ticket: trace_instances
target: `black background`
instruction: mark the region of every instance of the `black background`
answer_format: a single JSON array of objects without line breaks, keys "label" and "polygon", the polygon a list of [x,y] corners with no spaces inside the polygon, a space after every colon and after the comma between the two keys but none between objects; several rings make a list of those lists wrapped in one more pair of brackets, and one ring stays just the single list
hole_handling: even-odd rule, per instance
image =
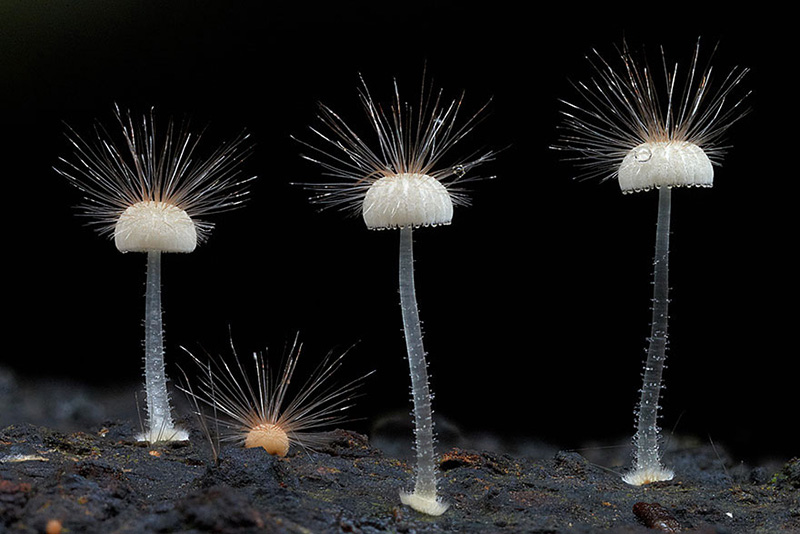
[{"label": "black background", "polygon": [[452,226],[415,232],[417,289],[437,411],[465,428],[540,438],[568,446],[631,434],[649,319],[656,194],[621,195],[615,182],[573,181],[573,168],[548,147],[557,139],[558,98],[575,96],[568,82],[592,76],[585,56],[594,48],[610,56],[623,39],[656,53],[660,45],[686,65],[698,35],[707,53],[719,42],[715,61],[720,75],[736,65],[751,67],[744,89],[752,89],[751,114],[731,129],[727,140],[733,145],[710,190],[677,190],[673,196],[671,337],[663,405],[663,427],[728,445],[740,459],[797,454],[793,429],[797,406],[795,195],[796,82],[791,81],[796,45],[790,46],[785,23],[765,5],[752,13],[723,13],[687,5],[683,12],[623,5],[587,9],[568,3],[529,8],[526,3],[381,2],[168,2],[82,0],[78,2],[3,2],[0,6],[0,120],[3,188],[5,348],[1,360],[24,375],[70,376],[102,384],[128,383],[140,374],[145,257],[120,254],[75,216],[80,194],[51,169],[57,158],[68,153],[63,123],[88,133],[95,119],[113,126],[113,103],[141,112],[153,105],[161,118],[190,116],[198,125],[210,124],[207,140],[228,138],[247,128],[257,145],[246,172],[259,175],[246,208],[218,216],[211,239],[191,255],[167,255],[163,261],[166,338],[170,366],[186,360],[179,348],[227,352],[229,327],[240,354],[269,347],[274,358],[299,330],[309,360],[356,343],[342,378],[375,369],[358,412],[370,420],[386,410],[408,410],[408,379],[397,294],[397,232],[368,232],[361,221],[310,205],[307,192],[291,183],[320,180],[320,170],[299,157],[301,148],[290,136],[309,138],[318,102],[325,102],[362,133],[368,130],[356,93],[361,72],[377,100],[387,101],[395,77],[404,96],[415,98],[424,64],[432,81],[453,98],[464,88],[467,112],[492,99],[488,117],[469,142],[503,151],[480,171],[497,177],[472,184],[472,206],[458,209]]}]

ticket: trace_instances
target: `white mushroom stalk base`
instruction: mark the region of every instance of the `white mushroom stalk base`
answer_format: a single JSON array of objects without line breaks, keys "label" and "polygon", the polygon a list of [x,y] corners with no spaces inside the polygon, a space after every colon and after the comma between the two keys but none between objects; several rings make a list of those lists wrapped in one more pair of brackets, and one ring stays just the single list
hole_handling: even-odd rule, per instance
[{"label": "white mushroom stalk base", "polygon": [[147,413],[146,428],[136,439],[153,443],[161,441],[179,441],[188,440],[188,432],[175,427],[172,419],[164,363],[163,331],[161,297],[161,252],[151,250],[147,255],[146,304],[145,315],[145,382]]},{"label": "white mushroom stalk base", "polygon": [[438,498],[436,494],[424,495],[416,491],[412,493],[400,492],[400,499],[402,504],[406,505],[417,511],[428,515],[437,516],[441,515],[449,508],[449,504]]},{"label": "white mushroom stalk base", "polygon": [[442,515],[450,506],[437,496],[436,458],[434,448],[434,437],[431,398],[428,381],[427,366],[422,340],[422,335],[416,298],[413,271],[413,243],[412,228],[408,226],[400,228],[399,281],[401,305],[411,378],[415,428],[415,446],[417,463],[415,474],[416,478],[413,492],[400,492],[401,502],[420,512],[430,515]]}]

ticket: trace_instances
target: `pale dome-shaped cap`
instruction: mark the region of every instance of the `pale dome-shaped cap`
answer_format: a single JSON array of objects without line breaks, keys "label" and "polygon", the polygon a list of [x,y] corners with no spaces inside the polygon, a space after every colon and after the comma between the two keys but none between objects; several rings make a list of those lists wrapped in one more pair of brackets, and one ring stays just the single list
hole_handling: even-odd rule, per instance
[{"label": "pale dome-shaped cap", "polygon": [[378,229],[429,226],[451,224],[453,213],[453,203],[450,195],[445,186],[438,180],[428,175],[415,173],[401,173],[380,178],[371,185],[367,191],[362,206],[363,219],[369,229]]},{"label": "pale dome-shaped cap", "polygon": [[148,252],[153,251],[191,253],[197,246],[197,230],[195,224],[185,211],[171,204],[154,201],[142,201],[129,206],[120,216],[115,226],[114,232],[115,244],[120,252]]},{"label": "pale dome-shaped cap", "polygon": [[624,193],[643,191],[662,186],[674,187],[683,186],[692,186],[711,187],[713,183],[713,167],[708,157],[700,147],[692,143],[686,142],[667,141],[665,142],[649,142],[641,144],[626,154],[618,170],[619,185]]}]

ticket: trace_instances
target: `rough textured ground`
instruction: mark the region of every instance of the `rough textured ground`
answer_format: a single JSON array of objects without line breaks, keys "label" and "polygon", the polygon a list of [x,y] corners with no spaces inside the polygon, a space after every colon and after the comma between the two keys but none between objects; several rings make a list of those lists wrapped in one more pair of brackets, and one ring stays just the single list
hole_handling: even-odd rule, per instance
[{"label": "rough textured ground", "polygon": [[[386,427],[369,441],[364,435],[338,429],[328,447],[315,452],[296,450],[285,458],[274,458],[259,450],[224,447],[217,463],[203,434],[194,428],[190,442],[150,446],[132,440],[139,427],[133,419],[112,419],[99,426],[77,420],[79,430],[55,430],[43,424],[17,423],[0,428],[0,532],[18,533],[338,533],[489,533],[688,532],[746,534],[800,532],[800,458],[774,465],[752,467],[732,462],[720,447],[698,441],[673,439],[668,462],[679,473],[674,481],[639,488],[628,486],[607,466],[614,464],[601,446],[584,452],[560,451],[534,444],[489,452],[477,441],[468,442],[449,436],[446,425],[441,425],[441,493],[451,502],[451,509],[439,518],[425,517],[399,504],[398,491],[410,483],[413,467],[402,452],[408,449],[404,430],[397,437]],[[54,384],[39,404],[0,398],[6,416],[12,412],[34,422],[52,416],[57,405],[61,424],[76,412],[62,401],[46,407],[46,398],[63,398]],[[97,410],[112,410],[109,403],[92,402]],[[28,398],[16,390],[13,399]]]},{"label": "rough textured ground", "polygon": [[633,511],[637,502],[658,503],[666,514],[660,531],[752,533],[800,532],[800,461],[794,459],[775,474],[741,467],[726,472],[719,468],[718,450],[700,447],[672,456],[679,475],[675,481],[641,488],[628,487],[611,471],[591,464],[577,452],[558,452],[548,460],[534,460],[478,451],[449,449],[441,457],[441,492],[453,503],[449,512],[438,518],[425,517],[398,504],[397,492],[411,479],[411,466],[372,447],[362,435],[339,430],[329,447],[317,452],[298,451],[285,458],[270,457],[261,450],[225,448],[217,466],[199,433],[191,442],[147,447],[130,439],[137,429],[127,423],[110,423],[92,432],[64,433],[30,425],[12,425],[0,431],[0,531],[28,533],[53,532],[186,533],[315,532],[515,532],[548,533],[571,532],[653,532]]}]

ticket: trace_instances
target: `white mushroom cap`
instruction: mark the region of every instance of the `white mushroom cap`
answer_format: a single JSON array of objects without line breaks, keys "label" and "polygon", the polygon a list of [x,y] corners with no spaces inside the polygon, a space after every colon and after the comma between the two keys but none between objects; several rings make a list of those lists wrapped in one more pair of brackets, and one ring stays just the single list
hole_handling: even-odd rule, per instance
[{"label": "white mushroom cap", "polygon": [[662,142],[648,142],[639,145],[626,154],[618,170],[619,185],[624,193],[643,191],[662,186],[674,187],[679,186],[694,186],[711,187],[713,183],[713,167],[708,157],[700,147],[692,143],[683,141],[664,141]]},{"label": "white mushroom cap", "polygon": [[170,252],[192,252],[197,244],[197,230],[195,224],[185,211],[171,204],[155,201],[142,201],[129,206],[119,217],[114,230],[115,244],[120,252],[147,252],[151,251]]},{"label": "white mushroom cap", "polygon": [[367,191],[362,206],[363,217],[368,229],[378,229],[445,225],[450,224],[453,214],[453,204],[450,194],[440,181],[428,175],[416,173],[402,173],[382,177],[374,182]]}]

